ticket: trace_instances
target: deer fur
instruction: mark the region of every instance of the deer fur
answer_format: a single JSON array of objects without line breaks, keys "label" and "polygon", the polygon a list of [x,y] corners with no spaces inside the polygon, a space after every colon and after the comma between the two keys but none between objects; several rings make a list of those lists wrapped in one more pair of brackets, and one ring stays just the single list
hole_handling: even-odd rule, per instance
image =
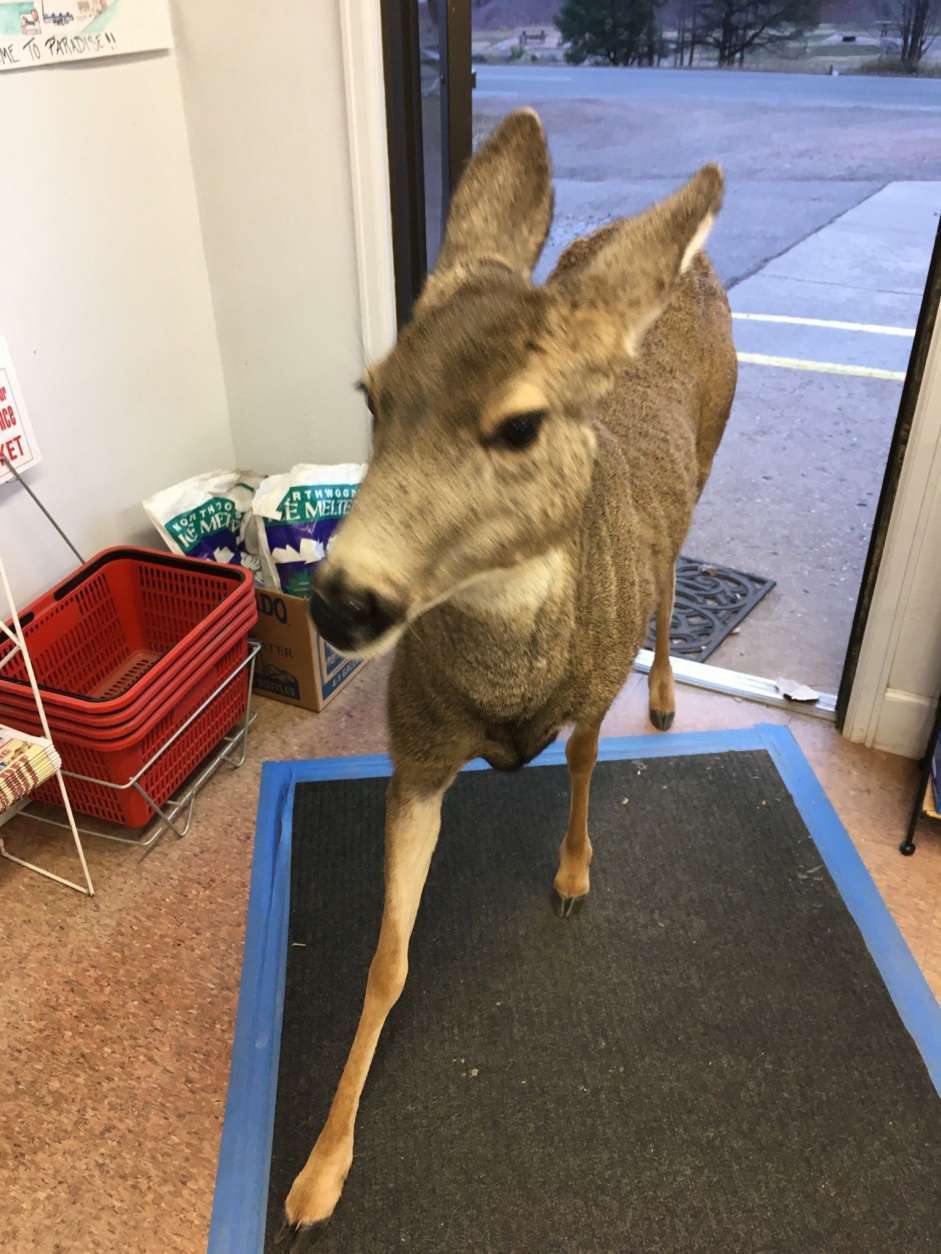
[{"label": "deer fur", "polygon": [[[658,645],[650,678],[651,719],[664,731],[673,720],[674,696],[668,653],[674,565],[729,414],[737,377],[725,291],[700,250],[722,200],[719,168],[706,165],[681,191],[637,217],[620,220],[569,247],[542,288],[530,280],[551,221],[552,191],[546,142],[537,115],[526,109],[508,116],[471,161],[454,196],[439,261],[392,353],[367,371],[364,383],[375,418],[373,455],[366,479],[317,577],[310,610],[324,635],[343,651],[368,655],[397,645],[389,687],[389,728],[394,771],[386,807],[386,903],[359,1026],[324,1128],[286,1201],[287,1221],[302,1233],[332,1214],[352,1161],[354,1121],[381,1027],[406,982],[409,939],[438,833],[442,795],[464,763],[479,755],[501,770],[522,767],[566,727],[575,725],[566,751],[571,774],[571,815],[554,884],[563,917],[589,891],[588,793],[602,719],[629,675],[652,612],[657,609]],[[537,431],[527,447],[514,447],[515,439]]]}]

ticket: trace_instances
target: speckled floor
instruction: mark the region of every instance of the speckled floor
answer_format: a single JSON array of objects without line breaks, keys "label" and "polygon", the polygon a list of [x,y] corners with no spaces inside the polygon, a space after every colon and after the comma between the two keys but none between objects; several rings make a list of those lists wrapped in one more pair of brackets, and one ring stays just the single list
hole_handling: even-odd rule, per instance
[{"label": "speckled floor", "polygon": [[[384,666],[372,665],[322,715],[314,716],[262,699],[246,766],[214,779],[200,799],[192,833],[181,842],[166,838],[149,856],[101,841],[89,842],[89,859],[98,894],[93,902],[0,861],[0,1037],[4,1058],[0,1104],[0,1246],[8,1252],[195,1254],[205,1248],[242,957],[241,950],[260,764],[265,759],[379,752],[384,746]],[[925,830],[916,857],[904,860],[895,852],[913,788],[914,766],[907,761],[845,744],[826,723],[681,687],[677,730],[747,726],[760,721],[788,722],[834,803],[935,991],[941,997],[941,833]],[[605,731],[610,734],[646,734],[646,681],[635,675],[612,710]],[[63,838],[34,837],[22,827],[10,829],[10,844],[17,852],[41,855],[53,869],[74,874]]]}]

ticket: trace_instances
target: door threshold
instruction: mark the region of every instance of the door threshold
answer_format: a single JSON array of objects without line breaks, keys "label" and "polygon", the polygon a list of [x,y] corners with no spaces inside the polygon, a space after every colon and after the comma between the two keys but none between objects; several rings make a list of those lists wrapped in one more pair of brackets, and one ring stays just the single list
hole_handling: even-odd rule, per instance
[{"label": "door threshold", "polygon": [[[832,722],[836,716],[836,694],[821,694],[817,702],[797,702],[783,697],[772,680],[683,658],[671,657],[671,664],[675,681],[689,685]],[[634,670],[649,674],[654,656],[652,650],[641,649],[635,661]]]}]

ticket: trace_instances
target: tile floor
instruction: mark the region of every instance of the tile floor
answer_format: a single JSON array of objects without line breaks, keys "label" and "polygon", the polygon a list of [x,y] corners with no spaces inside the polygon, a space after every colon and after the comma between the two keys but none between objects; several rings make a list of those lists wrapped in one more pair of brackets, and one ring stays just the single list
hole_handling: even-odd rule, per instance
[{"label": "tile floor", "polygon": [[[101,841],[90,842],[89,859],[98,894],[93,902],[0,861],[0,1037],[4,1059],[0,1101],[0,1246],[11,1254],[114,1254],[196,1254],[205,1248],[241,965],[241,950],[260,764],[265,759],[376,752],[384,748],[384,667],[375,663],[323,714],[315,717],[263,699],[245,767],[216,777],[201,798],[192,833],[181,842],[166,838],[149,856]],[[835,805],[936,993],[941,997],[941,832],[925,829],[916,857],[903,860],[896,851],[914,781],[913,763],[846,744],[827,723],[681,687],[677,731],[747,726],[760,721],[788,722]],[[605,729],[609,734],[646,734],[646,680],[635,675],[613,708]],[[11,830],[10,847],[71,874],[64,840],[21,828]]]}]

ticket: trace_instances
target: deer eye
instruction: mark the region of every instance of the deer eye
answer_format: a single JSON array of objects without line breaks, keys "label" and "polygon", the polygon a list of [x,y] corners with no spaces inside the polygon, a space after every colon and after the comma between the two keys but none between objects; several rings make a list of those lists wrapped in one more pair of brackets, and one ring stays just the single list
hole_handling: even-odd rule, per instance
[{"label": "deer eye", "polygon": [[515,415],[503,421],[496,429],[488,442],[517,451],[521,451],[532,445],[537,439],[541,425],[546,416],[546,411],[531,411]]}]

